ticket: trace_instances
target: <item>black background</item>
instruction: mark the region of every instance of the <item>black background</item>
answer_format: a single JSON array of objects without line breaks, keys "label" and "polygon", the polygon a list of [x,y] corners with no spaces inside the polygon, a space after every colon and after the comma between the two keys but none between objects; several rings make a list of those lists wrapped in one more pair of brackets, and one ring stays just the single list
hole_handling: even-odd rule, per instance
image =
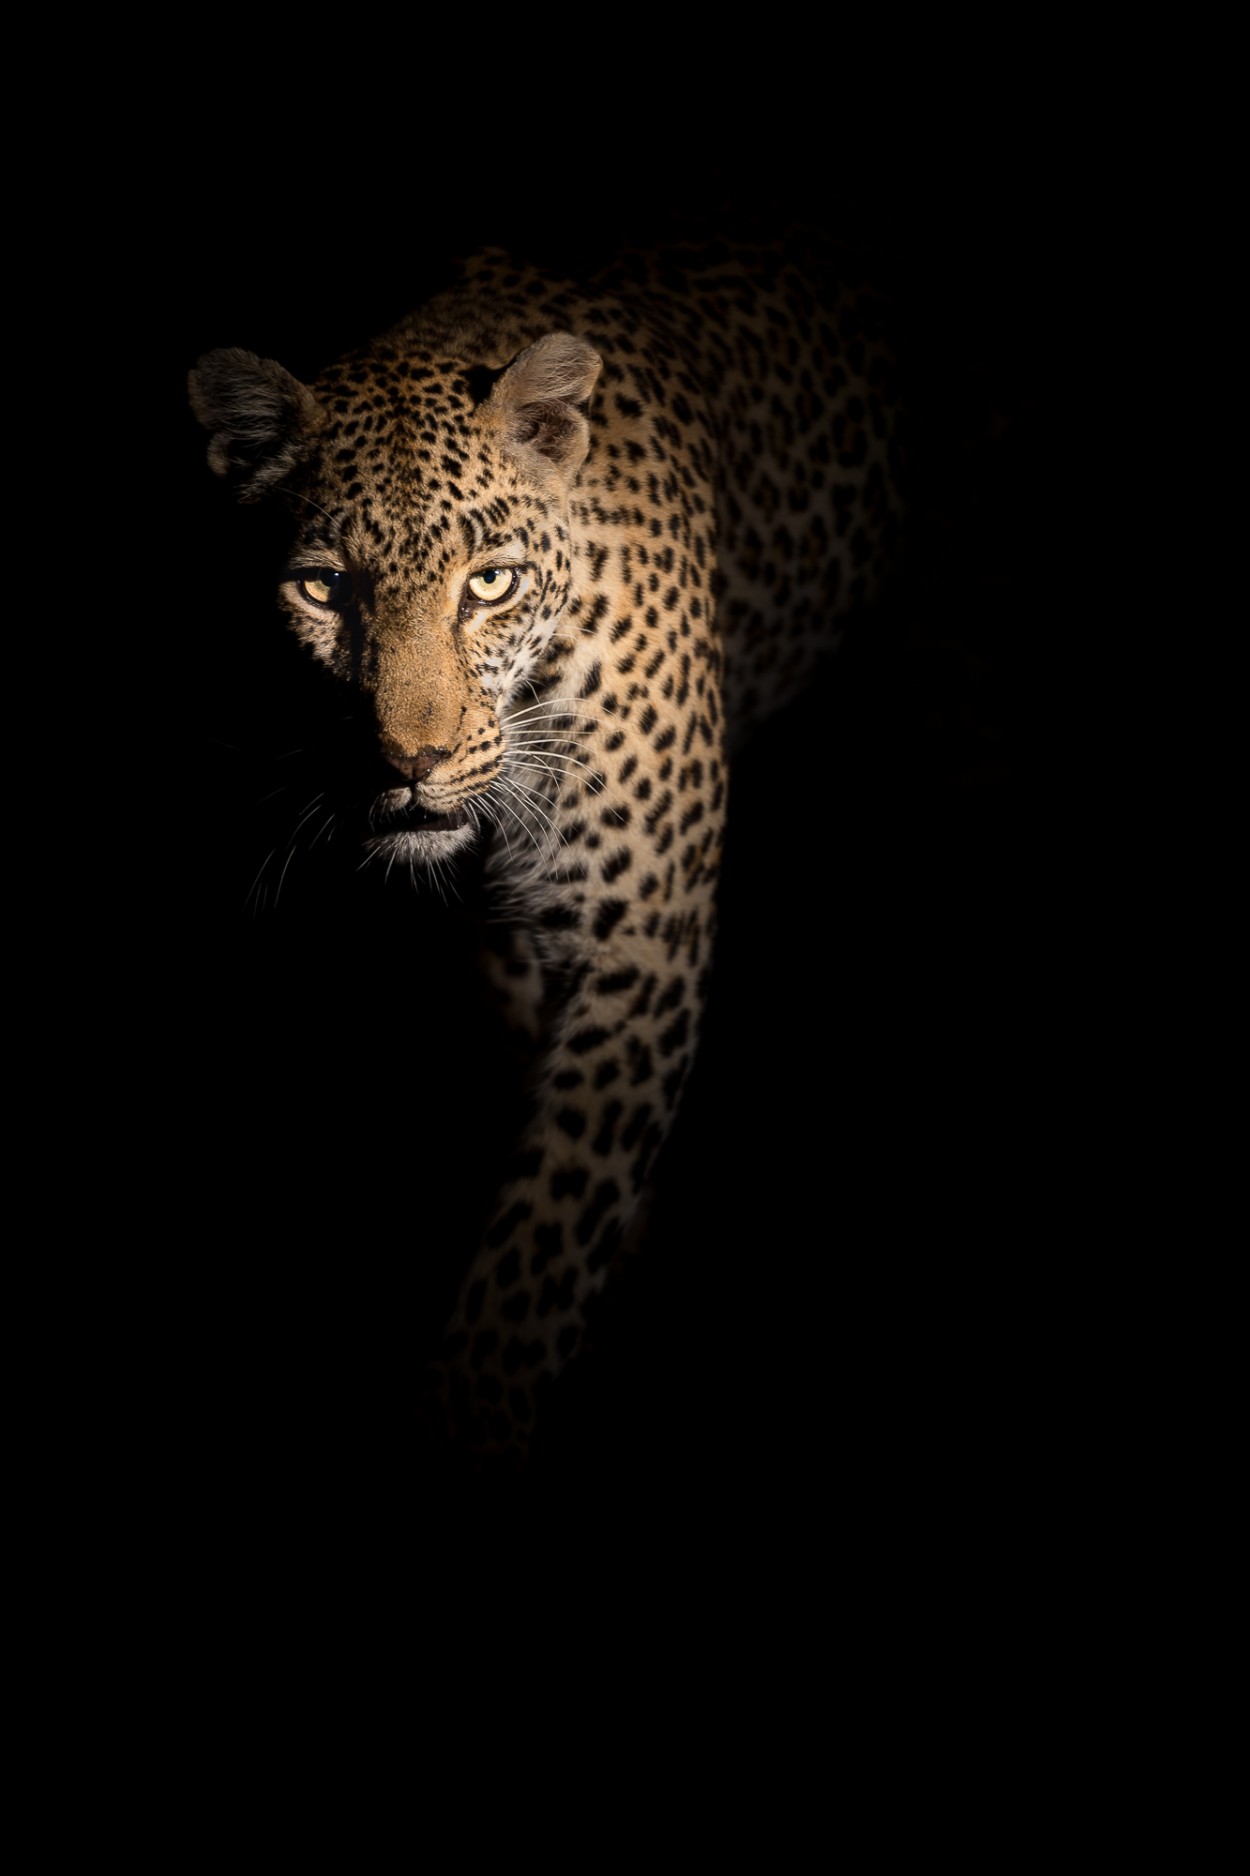
[{"label": "black background", "polygon": [[[615,243],[817,224],[867,250],[892,294],[913,407],[914,523],[908,574],[873,629],[850,640],[827,681],[747,752],[735,777],[718,968],[701,1054],[660,1178],[650,1250],[601,1322],[601,1344],[564,1383],[560,1407],[511,1506],[661,1508],[818,1504],[874,1484],[944,1512],[1035,1450],[1056,1391],[1042,1346],[1057,1307],[1048,1165],[1057,969],[1068,923],[1058,803],[1068,784],[1063,731],[1041,713],[1064,578],[1051,486],[1070,425],[1053,340],[1071,262],[1065,189],[1011,75],[904,103],[878,81],[847,109],[848,73],[800,59],[659,84],[634,60],[612,82],[540,80],[520,56],[377,110],[344,99],[351,68],[323,72],[316,110],[292,83],[255,94],[209,62],[166,149],[179,205],[170,215],[157,167],[140,176],[163,255],[161,332],[175,572],[162,631],[176,614],[181,677],[169,784],[174,836],[149,930],[150,1002],[170,1055],[163,1175],[186,1241],[173,1252],[166,1348],[204,1475],[265,1510],[310,1496],[375,1508],[432,1503],[410,1436],[419,1363],[481,1214],[511,1110],[507,1054],[474,979],[464,907],[359,872],[352,856],[327,850],[292,862],[277,903],[250,890],[279,825],[264,777],[335,706],[281,627],[271,595],[279,544],[264,513],[238,511],[207,471],[184,375],[203,349],[240,344],[305,375],[417,304],[452,254],[489,240],[577,269]],[[139,708],[159,747],[171,722],[143,682]]]}]

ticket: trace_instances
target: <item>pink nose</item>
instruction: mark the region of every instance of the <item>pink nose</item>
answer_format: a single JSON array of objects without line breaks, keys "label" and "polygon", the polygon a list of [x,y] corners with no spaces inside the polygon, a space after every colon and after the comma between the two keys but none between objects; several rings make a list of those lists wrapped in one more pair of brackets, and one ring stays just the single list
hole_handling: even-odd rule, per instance
[{"label": "pink nose", "polygon": [[451,751],[440,747],[425,747],[412,754],[404,754],[399,748],[384,741],[382,745],[382,752],[388,764],[407,781],[418,782],[427,777],[436,766],[447,758]]}]

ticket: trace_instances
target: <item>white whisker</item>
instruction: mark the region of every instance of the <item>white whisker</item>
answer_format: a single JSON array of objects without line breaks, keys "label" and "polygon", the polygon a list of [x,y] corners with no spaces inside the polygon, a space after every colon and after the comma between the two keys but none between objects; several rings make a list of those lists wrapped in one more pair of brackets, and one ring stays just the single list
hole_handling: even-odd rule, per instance
[{"label": "white whisker", "polygon": [[[277,849],[271,849],[262,862],[243,901],[245,907],[257,891],[264,873]],[[259,900],[254,909],[254,917],[259,908]]]},{"label": "white whisker", "polygon": [[293,828],[291,838],[292,842],[301,828],[311,817],[319,805],[324,799],[324,791],[322,791],[310,801]]},{"label": "white whisker", "polygon": [[296,850],[293,844],[288,849],[287,857],[278,880],[274,896],[274,909],[276,910],[287,871]]},{"label": "white whisker", "polygon": [[[499,778],[500,784],[516,801],[520,802],[522,811],[513,810],[519,825],[525,828],[536,848],[548,858],[553,859],[560,846],[560,835],[541,804],[541,797],[509,776],[502,774]],[[530,823],[534,820],[542,821],[550,837],[551,845],[549,849]]]}]

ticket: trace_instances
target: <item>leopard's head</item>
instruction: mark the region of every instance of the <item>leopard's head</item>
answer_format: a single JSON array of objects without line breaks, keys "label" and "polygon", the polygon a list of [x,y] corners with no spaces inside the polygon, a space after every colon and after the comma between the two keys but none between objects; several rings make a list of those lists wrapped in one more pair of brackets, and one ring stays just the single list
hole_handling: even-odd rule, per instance
[{"label": "leopard's head", "polygon": [[208,462],[248,502],[275,493],[288,503],[296,526],[279,593],[292,628],[317,659],[369,697],[384,769],[368,817],[368,850],[409,864],[438,862],[455,852],[519,796],[508,769],[524,766],[529,739],[523,727],[545,650],[569,599],[574,573],[568,500],[590,445],[584,406],[601,364],[589,344],[567,332],[551,332],[497,367],[383,342],[330,368],[309,387],[274,362],[234,348],[208,353],[189,376],[192,410],[209,433]]}]

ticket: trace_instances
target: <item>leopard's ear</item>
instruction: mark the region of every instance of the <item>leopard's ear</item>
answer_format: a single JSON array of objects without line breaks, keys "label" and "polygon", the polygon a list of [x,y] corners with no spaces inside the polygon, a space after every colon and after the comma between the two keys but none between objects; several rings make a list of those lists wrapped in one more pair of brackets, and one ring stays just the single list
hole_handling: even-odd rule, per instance
[{"label": "leopard's ear", "polygon": [[590,436],[588,420],[580,406],[589,398],[602,366],[601,358],[586,341],[566,332],[551,332],[518,354],[499,377],[490,394],[487,407],[502,421],[505,443],[534,452],[554,464],[568,485],[574,480],[588,452]]},{"label": "leopard's ear", "polygon": [[188,376],[189,399],[196,418],[209,433],[208,464],[215,473],[231,482],[242,502],[254,501],[283,479],[306,453],[323,415],[311,391],[277,363],[238,348],[223,348],[204,355]]}]

